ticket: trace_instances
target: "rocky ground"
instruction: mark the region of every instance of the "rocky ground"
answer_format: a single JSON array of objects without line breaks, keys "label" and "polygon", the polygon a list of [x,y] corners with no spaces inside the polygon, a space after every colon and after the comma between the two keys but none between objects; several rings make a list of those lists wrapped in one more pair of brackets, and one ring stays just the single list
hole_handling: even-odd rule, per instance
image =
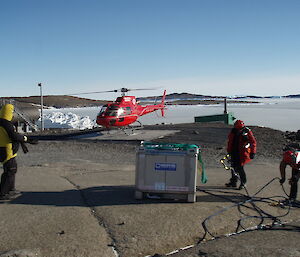
[{"label": "rocky ground", "polygon": [[[17,187],[23,193],[13,200],[0,204],[0,250],[3,256],[73,257],[78,256],[91,257],[98,256],[111,257],[168,256],[180,257],[188,256],[300,256],[299,237],[299,208],[292,208],[287,216],[288,209],[271,206],[268,202],[257,202],[261,211],[253,210],[251,203],[243,206],[241,210],[231,205],[250,199],[245,190],[239,191],[225,188],[224,183],[229,179],[229,174],[218,161],[226,154],[226,140],[231,127],[220,123],[190,124],[147,126],[147,130],[180,130],[174,134],[155,139],[155,141],[196,144],[200,146],[209,182],[203,185],[198,177],[197,202],[189,203],[178,200],[146,199],[134,200],[135,170],[136,152],[139,146],[138,141],[106,141],[85,139],[52,141],[40,141],[38,145],[28,145],[30,151],[26,155],[20,152],[18,158],[19,170],[17,176]],[[279,176],[278,166],[284,146],[294,140],[286,137],[286,133],[268,128],[251,127],[258,142],[258,151],[255,159],[246,167],[249,196],[253,195],[272,179]],[[276,230],[260,230],[224,238],[223,235],[235,232],[238,221],[242,216],[248,217],[255,215],[261,217],[263,213],[270,217],[281,216],[280,221],[289,223],[284,227],[276,227]],[[285,196],[277,180],[257,195],[258,197]],[[206,218],[225,208],[229,209],[208,220],[206,225],[209,232],[218,239],[210,241],[211,235],[205,233],[202,223]],[[245,219],[242,224],[245,229],[259,224],[261,218]],[[191,245],[195,246],[187,250],[175,250]],[[263,224],[270,224],[273,220],[266,218]],[[206,241],[198,244],[205,234]]]}]

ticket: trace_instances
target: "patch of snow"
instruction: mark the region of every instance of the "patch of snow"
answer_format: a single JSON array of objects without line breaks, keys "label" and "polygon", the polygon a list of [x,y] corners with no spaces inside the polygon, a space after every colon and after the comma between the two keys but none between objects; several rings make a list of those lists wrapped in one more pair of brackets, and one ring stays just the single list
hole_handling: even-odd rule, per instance
[{"label": "patch of snow", "polygon": [[89,116],[81,116],[74,113],[69,112],[65,113],[58,111],[54,111],[43,115],[44,123],[45,128],[71,128],[83,130],[84,129],[90,129],[96,126],[95,120],[91,120]]}]

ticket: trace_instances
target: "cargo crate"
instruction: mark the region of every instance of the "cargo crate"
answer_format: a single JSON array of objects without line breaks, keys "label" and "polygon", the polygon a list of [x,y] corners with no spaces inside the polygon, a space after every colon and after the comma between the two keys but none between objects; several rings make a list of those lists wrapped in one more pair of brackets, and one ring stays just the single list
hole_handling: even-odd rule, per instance
[{"label": "cargo crate", "polygon": [[185,144],[175,144],[161,143],[143,142],[139,148],[136,155],[136,169],[135,192],[135,198],[140,199],[144,198],[146,194],[151,196],[152,194],[160,196],[161,198],[182,199],[186,200],[188,202],[196,202],[197,171],[199,148],[197,145]]}]

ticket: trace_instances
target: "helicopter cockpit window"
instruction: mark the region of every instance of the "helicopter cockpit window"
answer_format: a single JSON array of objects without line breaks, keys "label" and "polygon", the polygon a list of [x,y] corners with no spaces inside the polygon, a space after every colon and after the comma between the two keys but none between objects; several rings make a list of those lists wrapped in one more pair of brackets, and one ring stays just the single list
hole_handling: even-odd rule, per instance
[{"label": "helicopter cockpit window", "polygon": [[117,97],[116,102],[120,103],[122,101],[123,97]]},{"label": "helicopter cockpit window", "polygon": [[99,116],[100,116],[106,111],[107,107],[107,105],[103,105],[98,115]]},{"label": "helicopter cockpit window", "polygon": [[125,112],[124,114],[124,108],[119,108],[117,112],[117,116],[124,116]]},{"label": "helicopter cockpit window", "polygon": [[106,115],[109,116],[114,116],[112,117],[120,116],[123,110],[117,106],[109,106],[106,111]]}]

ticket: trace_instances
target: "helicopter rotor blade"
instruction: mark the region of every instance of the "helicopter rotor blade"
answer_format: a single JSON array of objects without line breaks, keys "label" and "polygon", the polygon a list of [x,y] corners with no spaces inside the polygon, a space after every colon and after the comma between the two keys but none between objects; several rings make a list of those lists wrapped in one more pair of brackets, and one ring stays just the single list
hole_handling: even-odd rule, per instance
[{"label": "helicopter rotor blade", "polygon": [[155,90],[159,88],[157,87],[155,88],[137,88],[133,89],[129,88],[123,88],[111,90],[101,91],[87,92],[83,92],[68,94],[63,94],[66,96],[83,95],[91,94],[106,93],[115,92],[113,93],[119,92],[126,93],[130,91],[138,91],[151,90]]},{"label": "helicopter rotor blade", "polygon": [[92,94],[105,93],[114,92],[118,92],[118,90],[108,90],[106,91],[101,91],[87,92],[74,93],[70,94],[64,94],[67,96],[77,95]]},{"label": "helicopter rotor blade", "polygon": [[126,89],[129,91],[141,91],[150,90],[154,90],[162,88],[163,87],[156,87],[154,88],[140,88]]}]

